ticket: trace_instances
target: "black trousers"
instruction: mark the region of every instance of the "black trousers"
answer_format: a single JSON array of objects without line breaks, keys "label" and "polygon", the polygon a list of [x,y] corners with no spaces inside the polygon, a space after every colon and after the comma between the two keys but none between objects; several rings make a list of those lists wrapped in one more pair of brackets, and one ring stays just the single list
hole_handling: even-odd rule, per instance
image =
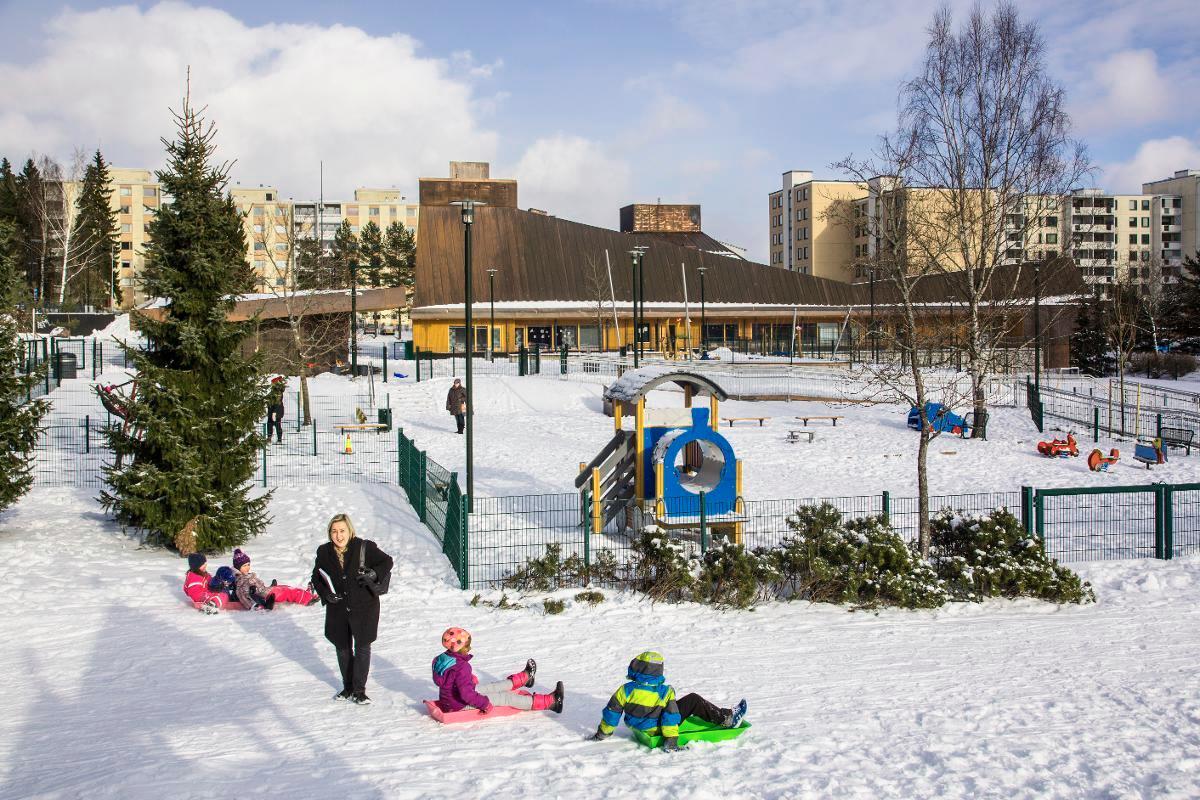
[{"label": "black trousers", "polygon": [[465,414],[459,413],[454,415],[457,425],[457,433],[461,434],[464,432],[465,424]]},{"label": "black trousers", "polygon": [[281,441],[282,435],[282,429],[281,424],[284,413],[284,406],[280,404],[268,406],[267,433],[268,440],[272,430],[274,430],[277,441]]},{"label": "black trousers", "polygon": [[713,724],[723,724],[731,710],[720,708],[696,693],[690,693],[676,700],[682,720],[687,720],[690,716],[694,716],[706,722]]},{"label": "black trousers", "polygon": [[371,645],[366,643],[354,642],[354,647],[336,648],[338,663],[342,679],[344,690],[353,693],[365,693],[365,687],[370,667]]}]

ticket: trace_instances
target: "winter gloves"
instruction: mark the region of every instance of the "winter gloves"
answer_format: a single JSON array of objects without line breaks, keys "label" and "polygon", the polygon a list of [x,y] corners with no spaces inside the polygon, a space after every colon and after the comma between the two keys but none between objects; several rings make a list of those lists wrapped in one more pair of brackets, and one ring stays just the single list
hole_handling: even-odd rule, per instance
[{"label": "winter gloves", "polygon": [[376,572],[372,569],[363,567],[359,569],[357,575],[358,583],[373,595],[376,596],[380,595]]}]

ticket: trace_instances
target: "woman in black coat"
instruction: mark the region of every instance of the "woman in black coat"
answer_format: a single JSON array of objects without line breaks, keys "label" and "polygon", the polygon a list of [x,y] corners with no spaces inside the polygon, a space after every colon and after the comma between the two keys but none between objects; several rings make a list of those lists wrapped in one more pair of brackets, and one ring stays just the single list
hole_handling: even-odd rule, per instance
[{"label": "woman in black coat", "polygon": [[343,689],[334,696],[335,700],[352,700],[361,706],[371,702],[364,691],[369,670],[371,645],[377,636],[379,612],[379,596],[387,591],[393,560],[372,541],[356,537],[352,523],[347,514],[337,514],[330,521],[327,532],[329,540],[318,548],[311,582],[325,607],[325,636],[336,648]]}]

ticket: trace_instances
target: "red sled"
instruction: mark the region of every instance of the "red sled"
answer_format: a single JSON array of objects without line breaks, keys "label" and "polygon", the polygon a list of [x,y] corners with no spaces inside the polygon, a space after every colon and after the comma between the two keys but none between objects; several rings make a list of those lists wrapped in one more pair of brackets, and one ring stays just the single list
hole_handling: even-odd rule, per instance
[{"label": "red sled", "polygon": [[487,713],[480,713],[477,709],[468,707],[458,711],[448,712],[444,711],[438,706],[436,701],[426,700],[424,702],[432,718],[443,724],[463,723],[498,717],[510,716],[524,713],[522,709],[510,706],[493,705]]}]

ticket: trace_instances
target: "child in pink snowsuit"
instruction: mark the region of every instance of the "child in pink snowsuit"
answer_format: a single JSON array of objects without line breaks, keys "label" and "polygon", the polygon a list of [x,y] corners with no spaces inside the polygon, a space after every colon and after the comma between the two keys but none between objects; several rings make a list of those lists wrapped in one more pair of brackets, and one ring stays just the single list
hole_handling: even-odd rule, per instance
[{"label": "child in pink snowsuit", "polygon": [[490,711],[493,705],[511,706],[524,710],[550,710],[558,713],[562,713],[564,688],[562,682],[558,682],[553,694],[536,694],[518,690],[531,688],[534,684],[537,663],[532,659],[528,660],[524,669],[501,681],[480,685],[470,666],[471,635],[461,628],[451,628],[444,631],[442,644],[446,651],[435,658],[432,665],[433,679],[439,690],[438,706],[445,712],[459,711],[471,705],[482,713]]},{"label": "child in pink snowsuit", "polygon": [[311,605],[317,600],[317,596],[309,590],[283,585],[273,581],[271,586],[267,586],[256,574],[250,571],[251,558],[240,549],[235,549],[233,555],[233,565],[236,581],[235,593],[239,602],[248,610],[260,607],[270,611],[279,602],[300,604],[306,606]]},{"label": "child in pink snowsuit", "polygon": [[208,587],[211,578],[206,568],[207,559],[202,553],[193,553],[188,556],[189,571],[185,575],[183,591],[197,609],[206,614],[214,614],[224,608],[228,598],[227,593],[210,591]]}]

